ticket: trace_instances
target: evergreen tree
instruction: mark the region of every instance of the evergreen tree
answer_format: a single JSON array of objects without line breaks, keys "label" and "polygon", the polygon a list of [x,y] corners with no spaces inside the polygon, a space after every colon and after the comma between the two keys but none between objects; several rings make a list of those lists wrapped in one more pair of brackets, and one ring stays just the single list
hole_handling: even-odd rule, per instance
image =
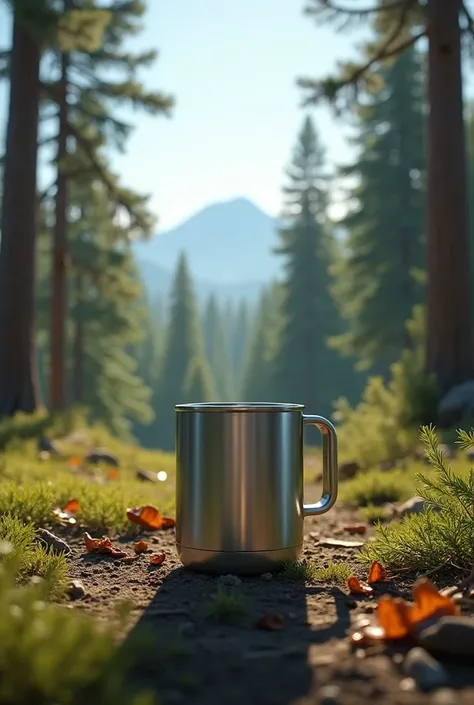
[{"label": "evergreen tree", "polygon": [[231,367],[228,340],[226,336],[221,313],[215,296],[211,295],[207,303],[204,314],[203,326],[204,332],[205,354],[213,375],[215,384],[217,399],[222,400],[230,400],[234,395],[234,378]]},{"label": "evergreen tree", "polygon": [[343,174],[357,179],[357,184],[349,195],[349,203],[355,204],[342,222],[348,233],[343,252],[334,267],[335,293],[343,317],[347,323],[347,331],[334,339],[335,347],[343,353],[356,356],[363,367],[382,375],[387,373],[391,364],[399,359],[402,348],[410,346],[405,323],[411,316],[413,307],[422,297],[422,287],[414,274],[424,266],[424,250],[422,242],[424,150],[422,130],[422,84],[419,57],[412,47],[395,60],[383,66],[379,74],[380,82],[357,109],[358,134],[354,141],[359,148],[359,154],[354,164],[344,169]]},{"label": "evergreen tree", "polygon": [[245,401],[278,401],[278,392],[274,366],[275,362],[276,344],[278,336],[279,313],[282,291],[279,285],[275,284],[262,292],[256,313],[255,313],[247,350],[245,354],[242,378],[241,398]]},{"label": "evergreen tree", "polygon": [[203,356],[196,356],[190,361],[186,375],[184,380],[182,398],[184,403],[193,403],[212,401],[216,401],[213,378],[208,362]]},{"label": "evergreen tree", "polygon": [[229,327],[229,344],[232,368],[235,382],[234,389],[236,393],[243,393],[243,388],[246,359],[246,355],[249,345],[252,327],[252,317],[256,313],[251,311],[247,302],[244,300],[239,303],[236,314],[229,319],[231,323]]},{"label": "evergreen tree", "polygon": [[166,340],[166,349],[162,369],[162,378],[160,388],[154,402],[154,407],[157,419],[157,433],[160,447],[166,450],[174,450],[174,406],[182,401],[184,397],[184,385],[191,362],[194,358],[202,358],[204,354],[204,347],[201,329],[191,280],[185,255],[181,253],[174,279],[171,296],[171,308]]},{"label": "evergreen tree", "polygon": [[427,164],[426,231],[427,295],[426,354],[426,374],[435,376],[440,392],[444,393],[457,384],[472,378],[474,371],[474,359],[472,354],[471,309],[469,291],[469,244],[462,73],[461,66],[461,48],[464,34],[472,43],[473,21],[466,3],[461,0],[428,0],[374,1],[361,9],[348,7],[333,0],[310,0],[309,14],[326,14],[332,19],[369,18],[378,31],[377,40],[366,45],[365,55],[359,64],[346,64],[339,75],[317,81],[305,79],[299,82],[308,92],[307,104],[326,98],[340,107],[345,95],[353,99],[361,83],[373,84],[374,71],[384,60],[401,54],[423,38],[427,38],[427,96],[428,108],[426,118]]},{"label": "evergreen tree", "polygon": [[340,323],[335,306],[329,291],[330,280],[328,270],[331,253],[331,235],[326,214],[327,189],[322,150],[311,118],[307,117],[300,132],[291,164],[287,171],[289,183],[284,190],[286,197],[285,227],[280,233],[280,245],[277,252],[285,258],[285,275],[281,312],[282,322],[281,335],[275,361],[275,386],[282,401],[304,403],[310,413],[329,414],[340,389],[341,372],[347,365],[330,350],[327,343],[329,337],[340,332]]}]

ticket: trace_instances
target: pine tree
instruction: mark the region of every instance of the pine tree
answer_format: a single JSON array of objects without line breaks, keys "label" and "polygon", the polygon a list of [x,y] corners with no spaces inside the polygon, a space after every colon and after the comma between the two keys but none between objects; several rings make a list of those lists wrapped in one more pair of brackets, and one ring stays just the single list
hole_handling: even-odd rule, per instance
[{"label": "pine tree", "polygon": [[276,343],[278,335],[279,313],[282,291],[279,285],[275,284],[262,292],[257,310],[254,316],[248,343],[248,347],[244,355],[244,362],[242,374],[242,381],[241,396],[244,401],[278,401],[278,392],[275,373],[275,366]]},{"label": "pine tree", "polygon": [[349,195],[349,202],[355,204],[342,222],[348,233],[343,252],[334,268],[335,293],[343,317],[347,323],[347,331],[334,339],[335,347],[343,353],[357,357],[361,367],[383,375],[387,373],[390,365],[399,359],[402,348],[410,346],[405,323],[412,315],[413,306],[421,300],[423,292],[416,274],[424,266],[423,229],[423,194],[424,152],[422,128],[422,93],[420,60],[412,47],[401,56],[383,66],[379,74],[380,84],[368,93],[363,104],[357,109],[358,135],[353,142],[360,148],[355,164],[342,170],[345,176],[356,177],[358,183]]},{"label": "pine tree", "polygon": [[244,371],[246,353],[248,349],[251,333],[251,325],[254,312],[250,310],[247,302],[243,299],[238,306],[235,316],[229,317],[229,345],[231,358],[231,362],[235,383],[234,387],[237,394],[242,394],[242,390]]},{"label": "pine tree", "polygon": [[307,104],[326,98],[339,107],[344,107],[344,97],[354,100],[354,91],[363,83],[373,85],[374,71],[381,62],[402,53],[424,37],[428,39],[427,66],[428,105],[426,133],[427,145],[427,212],[426,235],[427,297],[426,373],[435,375],[441,394],[455,385],[471,378],[474,374],[469,287],[469,251],[462,74],[461,69],[461,45],[464,34],[472,41],[474,23],[467,5],[460,0],[431,0],[426,3],[419,0],[380,0],[360,9],[344,6],[335,0],[310,0],[309,14],[320,16],[323,12],[331,19],[370,18],[378,30],[378,40],[367,45],[366,55],[358,65],[343,65],[342,74],[321,81],[301,80],[300,85],[307,90]]},{"label": "pine tree", "polygon": [[157,419],[157,431],[160,447],[166,450],[174,450],[174,406],[183,400],[185,380],[192,360],[197,357],[201,359],[204,355],[203,338],[191,280],[185,255],[181,253],[174,279],[171,296],[171,308],[166,340],[166,349],[163,362],[161,384],[153,404]]},{"label": "pine tree", "polygon": [[228,340],[226,336],[221,313],[215,295],[211,295],[208,300],[205,310],[203,323],[205,350],[205,354],[213,375],[215,383],[215,392],[218,400],[229,401],[234,395],[234,377],[232,373]]},{"label": "pine tree", "polygon": [[283,189],[286,196],[285,228],[280,232],[280,245],[277,252],[285,258],[285,276],[281,309],[282,325],[280,339],[275,361],[275,385],[282,401],[304,403],[310,413],[329,414],[336,396],[343,363],[328,347],[328,338],[339,332],[340,325],[337,312],[329,291],[330,281],[328,270],[331,253],[331,235],[326,214],[327,186],[324,170],[324,156],[311,118],[307,117],[300,132],[291,164],[287,171],[290,183]]},{"label": "pine tree", "polygon": [[189,364],[184,381],[182,395],[183,403],[194,403],[212,401],[216,401],[216,396],[213,379],[210,367],[206,359],[200,355],[192,358]]}]

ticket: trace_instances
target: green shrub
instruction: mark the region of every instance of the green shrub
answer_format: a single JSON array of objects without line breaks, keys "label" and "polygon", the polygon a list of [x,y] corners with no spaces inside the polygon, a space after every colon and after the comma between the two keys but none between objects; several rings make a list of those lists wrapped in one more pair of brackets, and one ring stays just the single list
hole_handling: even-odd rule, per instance
[{"label": "green shrub", "polygon": [[[419,473],[417,493],[426,500],[427,506],[424,513],[409,515],[400,522],[393,522],[389,525],[376,527],[376,541],[367,544],[362,555],[368,561],[376,559],[392,569],[424,571],[441,567],[451,567],[455,569],[471,568],[474,561],[474,471],[470,469],[454,472],[440,450],[437,435],[433,427],[423,427],[420,437],[426,448],[427,456],[435,472]],[[464,449],[474,445],[474,432],[458,431],[458,443]]]},{"label": "green shrub", "polygon": [[135,696],[126,683],[126,674],[131,662],[130,655],[123,650],[119,653],[115,644],[114,635],[110,628],[98,627],[93,620],[59,606],[48,604],[46,600],[48,596],[43,584],[29,584],[22,587],[16,587],[18,571],[18,556],[4,555],[0,574],[0,700],[3,705],[82,705],[86,702],[92,705],[150,705],[154,702],[151,696]]},{"label": "green shrub", "polygon": [[345,584],[347,580],[353,573],[353,571],[349,565],[345,563],[340,563],[330,562],[327,567],[315,570],[314,579],[325,583],[341,585]]},{"label": "green shrub", "polygon": [[354,478],[342,484],[340,491],[340,499],[353,506],[364,507],[374,506],[379,507],[385,503],[402,501],[413,495],[416,486],[415,477],[409,472],[398,468],[390,471],[372,470],[361,472]]}]

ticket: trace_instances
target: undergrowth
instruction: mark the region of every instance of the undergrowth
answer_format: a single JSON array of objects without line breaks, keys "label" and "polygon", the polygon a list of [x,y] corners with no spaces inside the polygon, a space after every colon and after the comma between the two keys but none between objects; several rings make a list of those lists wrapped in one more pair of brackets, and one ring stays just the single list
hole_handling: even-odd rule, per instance
[{"label": "undergrowth", "polygon": [[415,492],[416,482],[414,474],[407,470],[395,469],[390,471],[374,470],[359,473],[352,479],[342,484],[340,490],[340,499],[353,506],[364,507],[379,507],[384,504],[401,501],[409,498]]},{"label": "undergrowth", "polygon": [[[127,674],[132,664],[130,650],[117,650],[113,629],[99,627],[95,621],[60,606],[47,603],[49,595],[45,582],[28,583],[22,586],[17,585],[18,573],[22,571],[22,550],[8,551],[6,541],[2,546],[2,563],[0,571],[0,691],[0,702],[4,705],[81,705],[86,702],[90,705],[151,705],[154,701],[150,695],[134,695],[127,685]],[[26,534],[21,537],[23,547],[28,544]]]},{"label": "undergrowth", "polygon": [[[471,568],[474,561],[474,471],[454,472],[441,451],[436,432],[432,426],[422,428],[421,439],[426,449],[426,453],[433,470],[419,474],[417,478],[418,482],[417,493],[426,500],[427,505],[424,513],[408,515],[402,521],[376,527],[375,541],[367,544],[362,556],[369,561],[376,559],[392,569],[423,571],[447,567],[458,569]],[[458,445],[464,450],[474,445],[474,430],[468,432],[458,431]]]},{"label": "undergrowth", "polygon": [[215,599],[208,604],[206,610],[206,616],[211,619],[222,622],[231,622],[247,613],[248,609],[247,603],[242,595],[233,590],[226,590],[222,585],[218,584]]},{"label": "undergrowth", "polygon": [[45,582],[44,590],[48,592],[49,597],[54,599],[63,595],[66,586],[67,566],[64,556],[53,553],[35,540],[35,529],[33,525],[24,523],[6,514],[0,518],[0,545],[7,546],[9,551],[0,551],[0,567],[7,561],[14,561],[16,568],[18,581],[23,582],[32,577],[40,578]]},{"label": "undergrowth", "polygon": [[316,575],[316,569],[313,563],[305,559],[300,560],[285,564],[282,575],[285,579],[297,582],[298,581],[303,581],[308,582],[314,580]]},{"label": "undergrowth", "polygon": [[315,571],[314,578],[315,580],[331,584],[345,585],[348,578],[353,574],[353,570],[345,563],[340,563],[330,562],[325,568],[317,569]]}]

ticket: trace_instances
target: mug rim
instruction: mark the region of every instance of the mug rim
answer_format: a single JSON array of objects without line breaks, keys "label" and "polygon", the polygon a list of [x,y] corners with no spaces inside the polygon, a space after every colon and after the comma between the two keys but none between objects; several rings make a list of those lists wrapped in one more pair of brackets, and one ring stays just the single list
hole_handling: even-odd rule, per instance
[{"label": "mug rim", "polygon": [[295,403],[259,402],[201,402],[197,403],[188,403],[178,404],[174,407],[176,412],[190,411],[209,412],[267,412],[304,411],[304,405]]}]

